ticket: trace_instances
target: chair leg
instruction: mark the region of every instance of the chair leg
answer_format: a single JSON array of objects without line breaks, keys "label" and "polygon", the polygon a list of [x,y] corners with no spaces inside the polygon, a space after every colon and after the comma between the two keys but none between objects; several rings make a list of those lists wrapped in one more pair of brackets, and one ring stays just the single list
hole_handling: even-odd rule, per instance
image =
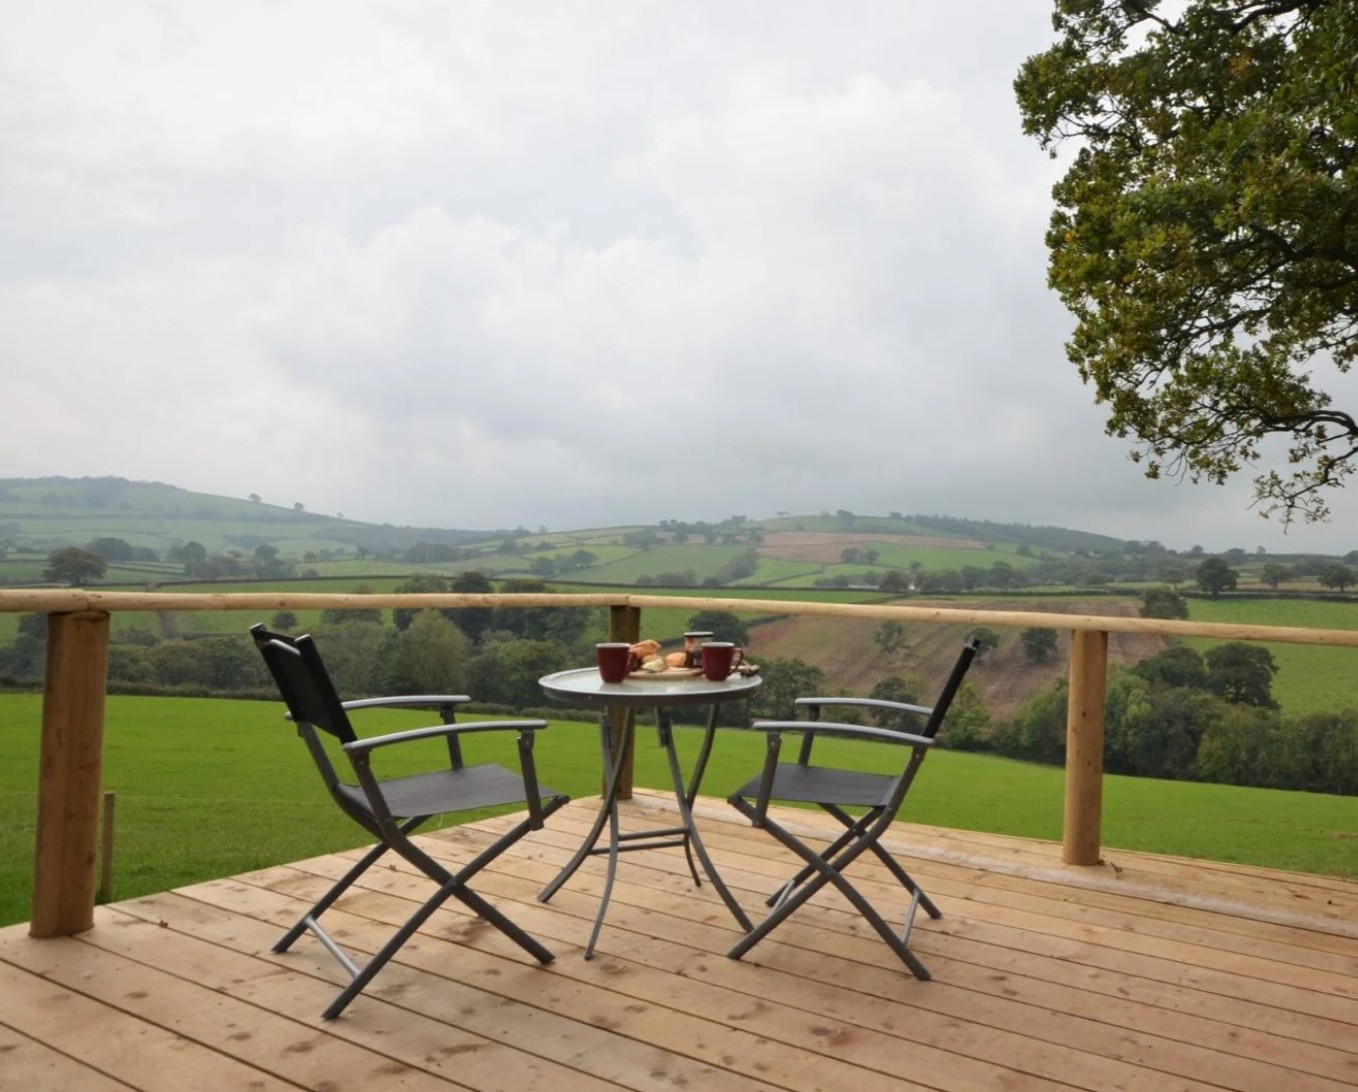
[{"label": "chair leg", "polygon": [[324,1012],[323,1019],[332,1020],[338,1017],[348,1005],[365,987],[427,919],[454,892],[445,886],[418,909],[406,922],[359,971]]},{"label": "chair leg", "polygon": [[[318,919],[360,876],[391,848],[386,842],[380,842],[375,845],[300,918],[272,948],[275,953],[285,952],[305,932],[319,930]],[[402,833],[407,835],[428,819],[428,815],[407,819],[401,826]]]},{"label": "chair leg", "polygon": [[[728,953],[729,958],[739,959],[789,917],[827,884],[834,885],[919,980],[931,979],[930,972],[864,897],[842,875],[842,870],[872,845],[861,839],[832,861],[827,860],[765,815],[764,829],[784,846],[805,860],[812,874],[771,911],[761,923],[739,941]],[[731,797],[730,802],[747,817],[754,819],[756,810],[741,797]]]},{"label": "chair leg", "polygon": [[[865,832],[881,813],[882,809],[874,808],[856,820],[850,815],[834,805],[820,804],[821,808],[847,828],[819,855],[830,862],[846,847],[856,839],[863,837]],[[913,896],[912,906],[921,905],[932,919],[942,918],[942,912],[892,855],[874,839],[869,842],[868,847],[892,874]],[[765,899],[765,905],[773,907],[815,872],[815,868],[807,864],[794,877]]]},{"label": "chair leg", "polygon": [[[942,918],[942,913],[895,858],[875,838],[869,841],[869,848],[878,859],[913,896],[912,905],[922,906],[932,919]],[[876,809],[857,821],[836,806],[821,804],[822,808],[848,827],[855,836],[860,836],[881,811]],[[826,859],[833,858],[835,851],[826,851]]]},{"label": "chair leg", "polygon": [[[468,881],[505,850],[537,827],[531,820],[523,820],[454,874],[403,836],[417,824],[413,820],[401,825],[401,836],[370,851],[322,900],[327,906],[388,848],[392,850],[441,885],[362,967],[357,967],[314,921],[311,912],[291,932],[305,931],[308,922],[323,944],[350,972],[352,979],[323,1013],[324,1020],[335,1019],[440,906],[450,898],[455,898],[542,963],[552,962],[554,954],[535,938],[467,885]],[[551,815],[568,801],[559,796],[549,802],[543,812],[543,819]]]},{"label": "chair leg", "polygon": [[[882,809],[875,809],[856,821],[845,813],[835,808],[819,805],[848,828],[828,845],[820,856],[830,861],[856,838],[861,836],[863,830]],[[816,872],[816,867],[807,864],[779,889],[765,899],[765,904],[771,907],[788,897],[790,893]]]},{"label": "chair leg", "polygon": [[[455,873],[451,873],[435,860],[409,842],[394,847],[396,851],[431,878],[441,882],[440,892],[431,901],[436,906],[450,896],[456,898],[542,963],[552,962],[553,953],[467,885],[469,880],[516,842],[537,828],[532,819],[525,819],[499,838]],[[567,798],[559,797],[551,800],[543,812],[543,820],[567,803]]]}]

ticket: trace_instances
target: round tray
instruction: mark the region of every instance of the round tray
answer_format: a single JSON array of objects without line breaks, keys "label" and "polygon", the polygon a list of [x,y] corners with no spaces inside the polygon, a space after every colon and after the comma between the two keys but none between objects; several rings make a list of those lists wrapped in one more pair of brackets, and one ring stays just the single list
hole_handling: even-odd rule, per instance
[{"label": "round tray", "polygon": [[740,677],[733,675],[722,682],[711,682],[698,673],[689,675],[685,669],[656,673],[644,673],[644,678],[625,677],[619,684],[603,683],[595,666],[561,671],[542,677],[539,682],[550,697],[572,704],[601,708],[616,707],[649,707],[708,704],[740,699],[758,688],[762,681],[757,677]]}]

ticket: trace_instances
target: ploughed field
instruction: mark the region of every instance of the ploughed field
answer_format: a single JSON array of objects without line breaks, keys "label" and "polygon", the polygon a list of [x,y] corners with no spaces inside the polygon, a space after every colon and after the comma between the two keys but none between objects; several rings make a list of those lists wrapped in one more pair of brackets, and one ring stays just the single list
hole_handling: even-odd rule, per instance
[{"label": "ploughed field", "polygon": [[[962,640],[975,627],[926,624],[907,625],[905,646],[893,653],[885,654],[874,639],[881,623],[874,620],[787,618],[751,627],[752,659],[800,659],[823,670],[829,691],[866,694],[883,678],[892,674],[918,678],[931,688],[933,681],[946,677]],[[968,676],[995,720],[1011,715],[1028,697],[1051,686],[1067,672],[1069,631],[1057,630],[1057,653],[1046,663],[1031,663],[1020,642],[1021,629],[992,627],[1001,640],[998,648],[985,657]],[[1021,608],[1026,611],[1125,617],[1138,617],[1138,603],[1132,600],[1027,599]],[[1165,638],[1149,635],[1111,633],[1109,639],[1109,664],[1133,664],[1166,648]],[[1016,609],[1013,599],[949,601],[912,598],[900,601],[902,605],[1003,611]]]}]

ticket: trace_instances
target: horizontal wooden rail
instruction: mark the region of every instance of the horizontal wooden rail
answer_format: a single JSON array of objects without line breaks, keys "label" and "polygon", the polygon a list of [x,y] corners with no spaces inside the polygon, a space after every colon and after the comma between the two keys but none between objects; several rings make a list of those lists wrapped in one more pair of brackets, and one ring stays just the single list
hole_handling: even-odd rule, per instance
[{"label": "horizontal wooden rail", "polygon": [[88,928],[92,919],[105,695],[105,664],[110,616],[115,612],[240,611],[268,614],[282,610],[506,608],[559,607],[608,609],[610,637],[635,641],[642,632],[641,611],[645,608],[929,624],[1066,630],[1071,633],[1063,858],[1070,865],[1092,865],[1100,860],[1103,710],[1109,632],[1358,648],[1358,630],[1335,630],[1023,611],[621,593],[485,593],[119,592],[74,588],[0,589],[0,613],[46,613],[49,617],[44,693],[33,918],[29,927],[34,936],[66,935]]},{"label": "horizontal wooden rail", "polygon": [[1358,647],[1358,630],[1346,630],[1201,622],[1106,615],[1079,615],[1051,612],[727,598],[620,593],[527,593],[523,594],[389,593],[357,594],[352,593],[252,592],[228,593],[102,592],[84,589],[0,589],[0,613],[98,610],[111,612],[332,610],[386,608],[422,609],[483,608],[581,607],[682,609],[694,612],[717,610],[740,614],[772,614],[831,618],[893,620],[905,623],[984,625],[1005,628],[1048,628],[1060,630],[1110,632],[1333,646]]}]

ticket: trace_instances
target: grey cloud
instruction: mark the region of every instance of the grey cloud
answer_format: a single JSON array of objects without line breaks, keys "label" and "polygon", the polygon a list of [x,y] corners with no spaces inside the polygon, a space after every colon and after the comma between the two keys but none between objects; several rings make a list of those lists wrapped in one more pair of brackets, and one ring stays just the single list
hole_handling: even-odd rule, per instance
[{"label": "grey cloud", "polygon": [[[575,525],[829,509],[921,511],[1072,526],[1180,546],[1342,546],[1342,527],[1282,533],[1248,510],[1248,482],[1217,490],[1144,481],[1063,356],[1070,320],[1045,286],[1044,232],[1056,166],[1020,134],[1010,84],[1021,59],[1049,43],[1050,0],[980,0],[924,6],[873,0],[844,11],[806,2],[637,4],[575,0],[499,5],[372,5],[349,0],[166,6],[82,4],[80,35],[44,7],[0,45],[0,305],[9,400],[25,412],[0,438],[0,457],[15,473],[122,474],[237,495],[258,492],[369,520],[478,527]],[[117,431],[72,425],[117,418]]]}]

